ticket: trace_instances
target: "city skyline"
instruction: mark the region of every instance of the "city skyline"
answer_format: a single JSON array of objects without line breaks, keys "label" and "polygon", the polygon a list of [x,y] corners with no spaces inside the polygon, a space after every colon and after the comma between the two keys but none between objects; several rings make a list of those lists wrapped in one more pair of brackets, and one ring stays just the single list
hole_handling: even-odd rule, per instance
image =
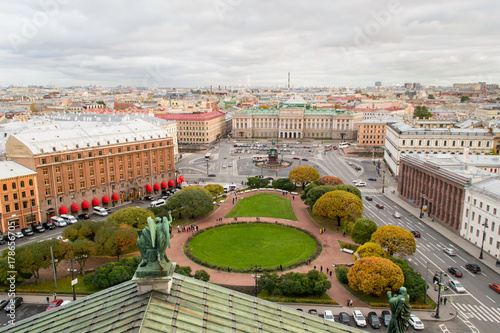
[{"label": "city skyline", "polygon": [[498,83],[500,76],[498,61],[498,36],[494,19],[500,13],[500,4],[490,0],[473,2],[457,1],[452,4],[429,1],[393,0],[377,3],[364,0],[329,3],[321,1],[297,2],[272,2],[236,0],[148,2],[122,1],[81,3],[67,0],[53,0],[0,3],[0,26],[5,33],[0,38],[0,86],[19,85],[42,85],[71,86],[75,85],[184,87],[189,88],[214,86],[241,87],[272,86],[287,87],[287,72],[291,72],[291,87],[372,86],[376,80],[384,85],[419,82],[423,85],[438,85],[449,86],[456,82],[475,82]]}]

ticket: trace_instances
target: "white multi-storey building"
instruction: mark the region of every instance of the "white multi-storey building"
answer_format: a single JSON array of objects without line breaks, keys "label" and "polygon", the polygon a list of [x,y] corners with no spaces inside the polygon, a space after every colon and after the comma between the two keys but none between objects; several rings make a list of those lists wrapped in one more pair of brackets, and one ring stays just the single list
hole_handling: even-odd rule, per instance
[{"label": "white multi-storey building", "polygon": [[480,247],[484,247],[484,252],[488,253],[499,259],[500,255],[500,179],[495,178],[482,181],[469,186],[465,187],[465,198],[460,235],[470,242]]},{"label": "white multi-storey building", "polygon": [[386,125],[386,134],[384,158],[389,168],[393,171],[395,175],[399,175],[399,162],[402,154],[463,154],[466,148],[470,155],[490,153],[494,147],[495,133],[499,129],[484,129],[428,128],[415,128],[409,124],[401,122]]}]

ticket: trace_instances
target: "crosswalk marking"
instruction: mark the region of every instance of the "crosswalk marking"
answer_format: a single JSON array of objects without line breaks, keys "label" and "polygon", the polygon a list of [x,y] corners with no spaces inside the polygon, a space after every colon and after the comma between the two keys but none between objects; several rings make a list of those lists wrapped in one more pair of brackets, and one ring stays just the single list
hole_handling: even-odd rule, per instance
[{"label": "crosswalk marking", "polygon": [[452,305],[459,310],[463,312],[466,316],[470,318],[472,316],[481,321],[488,321],[493,322],[500,323],[500,308],[497,308],[474,305],[464,304],[453,302]]},{"label": "crosswalk marking", "polygon": [[380,190],[367,188],[361,188],[360,191],[362,193],[380,193]]}]

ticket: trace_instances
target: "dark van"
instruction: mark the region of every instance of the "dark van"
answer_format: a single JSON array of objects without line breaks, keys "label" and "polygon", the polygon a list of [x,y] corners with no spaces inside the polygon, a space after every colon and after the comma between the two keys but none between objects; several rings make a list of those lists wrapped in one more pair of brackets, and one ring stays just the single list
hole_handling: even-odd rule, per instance
[{"label": "dark van", "polygon": [[46,230],[51,229],[55,229],[55,226],[53,222],[45,222],[44,221],[43,226]]}]

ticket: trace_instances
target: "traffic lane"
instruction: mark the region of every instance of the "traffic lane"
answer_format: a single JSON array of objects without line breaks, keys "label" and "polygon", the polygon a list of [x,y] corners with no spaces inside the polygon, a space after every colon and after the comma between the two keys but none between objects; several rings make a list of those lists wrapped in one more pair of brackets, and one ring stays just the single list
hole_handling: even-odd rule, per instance
[{"label": "traffic lane", "polygon": [[[17,308],[15,312],[15,322],[19,322],[19,321],[40,313],[46,311],[48,304],[30,304],[24,303]],[[0,326],[6,326],[11,318],[7,317],[7,313],[2,309],[0,312]]]}]

